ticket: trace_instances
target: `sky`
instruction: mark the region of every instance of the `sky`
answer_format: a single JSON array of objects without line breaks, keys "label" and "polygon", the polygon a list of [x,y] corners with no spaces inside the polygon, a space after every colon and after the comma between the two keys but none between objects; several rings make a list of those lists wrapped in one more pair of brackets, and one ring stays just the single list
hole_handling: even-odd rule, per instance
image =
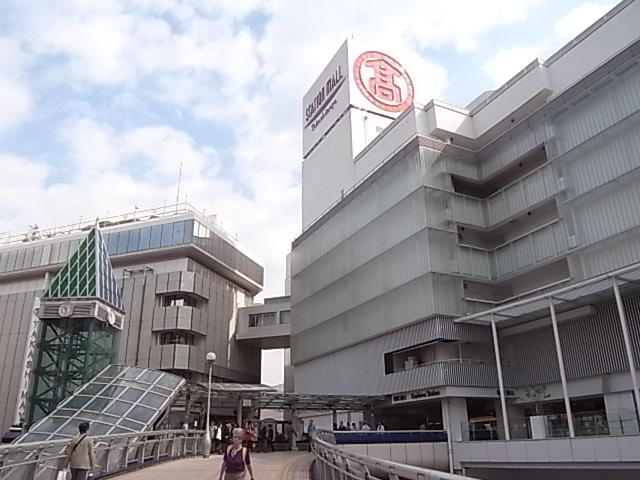
[{"label": "sky", "polygon": [[[30,224],[48,227],[111,213],[121,213],[175,203],[181,162],[180,200],[225,219],[225,224],[265,265],[265,296],[283,294],[286,257],[292,240],[301,229],[301,163],[302,97],[347,36],[389,47],[400,62],[418,69],[414,83],[424,99],[434,98],[463,107],[483,91],[498,87],[537,57],[545,59],[616,5],[608,1],[550,0],[404,0],[396,1],[306,0],[1,0],[0,5],[0,231],[25,232]],[[274,384],[282,382],[282,351],[264,352],[263,383]]]}]

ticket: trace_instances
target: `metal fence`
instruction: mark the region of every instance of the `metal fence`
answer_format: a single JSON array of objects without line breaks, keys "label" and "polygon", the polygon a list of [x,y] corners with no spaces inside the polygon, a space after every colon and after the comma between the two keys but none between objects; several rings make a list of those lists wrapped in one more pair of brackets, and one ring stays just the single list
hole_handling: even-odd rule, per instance
[{"label": "metal fence", "polygon": [[[95,471],[91,472],[94,478],[98,478],[157,463],[165,460],[189,457],[201,453],[202,431],[188,430],[162,431],[92,437],[94,444]],[[0,446],[0,480],[56,480],[68,446],[71,439],[47,442]]]},{"label": "metal fence", "polygon": [[401,464],[364,455],[350,453],[337,446],[335,436],[332,431],[316,430],[312,436],[312,449],[316,457],[312,468],[316,480],[347,480],[351,479],[366,480],[472,480],[472,478],[444,472]]}]

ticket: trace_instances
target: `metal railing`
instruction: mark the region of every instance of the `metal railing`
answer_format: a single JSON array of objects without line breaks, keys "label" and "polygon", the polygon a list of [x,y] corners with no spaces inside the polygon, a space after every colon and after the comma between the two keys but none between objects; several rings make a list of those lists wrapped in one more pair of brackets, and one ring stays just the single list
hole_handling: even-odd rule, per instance
[{"label": "metal railing", "polygon": [[237,240],[237,236],[227,231],[210,216],[207,216],[205,211],[200,211],[187,202],[172,204],[165,204],[160,207],[145,209],[136,208],[132,211],[122,214],[110,215],[108,211],[103,217],[81,218],[76,222],[64,225],[55,225],[50,228],[40,228],[35,224],[28,232],[0,232],[0,246],[19,244],[73,234],[86,232],[97,224],[102,228],[114,227],[144,221],[188,213],[195,213],[206,219],[224,236],[228,239]]},{"label": "metal railing", "polygon": [[350,453],[337,446],[335,436],[332,431],[316,430],[312,435],[312,449],[315,455],[315,460],[312,467],[316,480],[346,480],[350,479],[371,480],[474,480],[469,477],[462,476],[441,471],[412,466],[359,454]]},{"label": "metal railing", "polygon": [[[161,461],[199,455],[201,449],[202,431],[188,430],[168,430],[92,437],[94,445],[95,470],[91,472],[94,478],[99,478],[154,464]],[[67,446],[71,443],[71,439],[53,441],[0,446],[0,480],[55,480],[64,460]]]}]

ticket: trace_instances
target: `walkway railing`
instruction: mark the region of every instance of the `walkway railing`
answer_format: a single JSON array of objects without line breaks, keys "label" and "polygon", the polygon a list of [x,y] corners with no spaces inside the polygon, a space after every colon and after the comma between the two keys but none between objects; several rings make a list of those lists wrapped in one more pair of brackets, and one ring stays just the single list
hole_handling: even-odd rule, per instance
[{"label": "walkway railing", "polygon": [[459,475],[397,463],[368,456],[350,453],[337,446],[335,436],[332,431],[316,430],[312,436],[312,449],[316,457],[313,467],[316,480],[346,480],[350,479],[371,480],[474,480],[469,477],[464,477]]},{"label": "walkway railing", "polygon": [[[93,473],[94,479],[154,464],[160,461],[191,456],[200,454],[202,431],[182,430],[161,431],[93,437],[96,467]],[[45,442],[0,446],[0,480],[56,480],[58,471],[65,456],[66,449],[71,439]]]}]

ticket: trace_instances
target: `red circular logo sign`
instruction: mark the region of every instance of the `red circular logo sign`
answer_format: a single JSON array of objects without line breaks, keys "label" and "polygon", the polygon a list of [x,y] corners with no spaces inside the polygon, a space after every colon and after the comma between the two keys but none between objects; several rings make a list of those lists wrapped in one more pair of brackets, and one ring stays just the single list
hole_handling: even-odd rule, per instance
[{"label": "red circular logo sign", "polygon": [[411,78],[402,65],[389,55],[376,51],[368,51],[361,54],[355,61],[353,67],[353,73],[356,84],[363,95],[374,105],[383,110],[391,112],[402,112],[413,103],[414,95],[414,88]]}]

